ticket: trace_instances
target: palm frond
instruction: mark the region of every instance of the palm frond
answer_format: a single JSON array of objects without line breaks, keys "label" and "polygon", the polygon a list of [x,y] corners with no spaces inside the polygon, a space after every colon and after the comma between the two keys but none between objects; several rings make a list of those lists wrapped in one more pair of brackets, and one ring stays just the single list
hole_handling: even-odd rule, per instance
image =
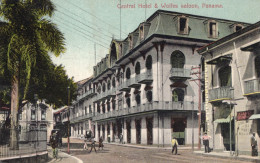
[{"label": "palm frond", "polygon": [[55,56],[59,56],[60,54],[65,52],[65,44],[64,40],[65,40],[63,33],[62,34],[53,22],[52,24],[49,20],[43,19],[39,21],[39,25],[37,29],[37,30],[39,34],[41,39],[45,45],[46,49],[47,49],[52,52],[53,52]]},{"label": "palm frond", "polygon": [[47,15],[51,17],[53,14],[55,10],[55,5],[50,1],[52,0],[26,0],[25,3],[27,7],[28,8],[29,8],[35,13],[36,13],[37,16],[40,16],[38,18],[42,17]]}]

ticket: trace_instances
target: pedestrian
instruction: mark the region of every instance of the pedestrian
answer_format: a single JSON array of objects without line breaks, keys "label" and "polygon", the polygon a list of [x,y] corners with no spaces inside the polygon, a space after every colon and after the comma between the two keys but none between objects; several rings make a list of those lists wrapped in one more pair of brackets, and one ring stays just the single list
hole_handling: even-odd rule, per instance
[{"label": "pedestrian", "polygon": [[102,149],[103,150],[104,145],[103,144],[103,140],[102,136],[100,136],[99,141],[99,151],[101,147]]},{"label": "pedestrian", "polygon": [[52,148],[53,152],[53,158],[56,158],[57,160],[58,154],[58,150],[57,149],[58,145],[58,141],[57,134],[55,131],[54,134],[53,132],[50,138],[50,144]]},{"label": "pedestrian", "polygon": [[122,132],[119,136],[120,142],[121,143],[123,144],[123,136]]},{"label": "pedestrian", "polygon": [[175,156],[177,154],[177,150],[178,142],[176,138],[177,137],[173,137],[172,142],[172,155],[175,150]]},{"label": "pedestrian", "polygon": [[87,141],[88,141],[87,134],[86,134],[84,139],[84,143],[83,150],[86,150],[84,149],[88,150]]},{"label": "pedestrian", "polygon": [[94,148],[94,149],[96,153],[95,142],[96,142],[93,137],[91,140],[91,149],[89,153],[91,153],[93,148]]},{"label": "pedestrian", "polygon": [[253,133],[251,139],[251,140],[252,154],[250,155],[254,156],[258,156],[257,142],[257,141],[255,137],[255,133]]},{"label": "pedestrian", "polygon": [[210,136],[208,136],[206,132],[205,132],[202,138],[203,142],[203,144],[205,147],[205,153],[209,153],[210,151],[209,146],[209,142]]}]

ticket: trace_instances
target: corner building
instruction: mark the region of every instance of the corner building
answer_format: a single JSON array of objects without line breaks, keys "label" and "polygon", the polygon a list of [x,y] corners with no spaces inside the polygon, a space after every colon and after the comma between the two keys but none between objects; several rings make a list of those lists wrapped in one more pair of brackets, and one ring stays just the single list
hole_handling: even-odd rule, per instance
[{"label": "corner building", "polygon": [[207,130],[210,136],[212,137],[210,145],[214,148],[215,151],[232,151],[239,155],[251,155],[251,144],[250,140],[253,133],[255,133],[259,150],[260,132],[260,22],[259,22],[244,28],[213,43],[198,50],[198,51],[205,59],[205,68],[206,106],[206,117]]},{"label": "corner building", "polygon": [[[97,65],[93,67],[93,77],[91,81],[93,91],[93,96],[84,99],[92,102],[93,112],[91,119],[92,125],[91,127],[95,134],[96,139],[101,136],[107,141],[109,136],[113,142],[119,142],[119,136],[123,134],[123,142],[128,143],[164,146],[170,145],[172,136],[175,136],[182,145],[192,144],[192,136],[194,133],[194,143],[197,144],[199,140],[198,116],[202,116],[201,126],[201,130],[204,130],[204,119],[205,119],[203,98],[204,90],[202,75],[203,67],[199,68],[203,60],[196,50],[216,40],[234,32],[232,26],[247,26],[247,24],[231,21],[159,10],[142,23],[123,40],[112,39],[109,52]],[[201,114],[197,114],[199,110],[201,110]]]}]

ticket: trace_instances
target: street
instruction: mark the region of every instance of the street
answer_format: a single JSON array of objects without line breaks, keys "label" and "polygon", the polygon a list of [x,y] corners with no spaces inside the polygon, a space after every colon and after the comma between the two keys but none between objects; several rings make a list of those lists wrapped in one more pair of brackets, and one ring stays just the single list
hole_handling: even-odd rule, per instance
[{"label": "street", "polygon": [[160,163],[177,162],[184,163],[197,162],[212,163],[216,162],[227,163],[235,163],[244,162],[246,161],[241,161],[212,157],[207,157],[199,155],[193,154],[191,150],[178,150],[178,155],[172,155],[170,150],[160,149],[141,149],[137,148],[112,145],[105,144],[104,150],[98,150],[98,148],[97,147],[97,152],[96,154],[93,150],[90,154],[88,149],[88,151],[84,151],[81,149],[72,149],[70,154],[80,159],[84,162],[94,162],[101,163],[99,162],[112,163],[118,162],[137,163],[135,162],[142,163]]}]

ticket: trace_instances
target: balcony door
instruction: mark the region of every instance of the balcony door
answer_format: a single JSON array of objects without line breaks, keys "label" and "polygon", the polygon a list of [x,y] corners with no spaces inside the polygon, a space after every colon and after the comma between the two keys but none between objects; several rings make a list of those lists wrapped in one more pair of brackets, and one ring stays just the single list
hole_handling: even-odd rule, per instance
[{"label": "balcony door", "polygon": [[184,90],[183,90],[179,88],[175,89],[172,91],[172,101],[175,102],[184,101]]},{"label": "balcony door", "polygon": [[171,54],[171,64],[172,68],[184,68],[185,61],[185,57],[183,53],[181,51],[177,50],[175,51]]},{"label": "balcony door", "polygon": [[141,120],[140,119],[135,121],[136,129],[136,144],[141,144]]},{"label": "balcony door", "polygon": [[219,83],[220,87],[231,87],[232,83],[231,67],[229,66],[225,66],[221,68],[220,68],[218,73],[219,77]]}]

